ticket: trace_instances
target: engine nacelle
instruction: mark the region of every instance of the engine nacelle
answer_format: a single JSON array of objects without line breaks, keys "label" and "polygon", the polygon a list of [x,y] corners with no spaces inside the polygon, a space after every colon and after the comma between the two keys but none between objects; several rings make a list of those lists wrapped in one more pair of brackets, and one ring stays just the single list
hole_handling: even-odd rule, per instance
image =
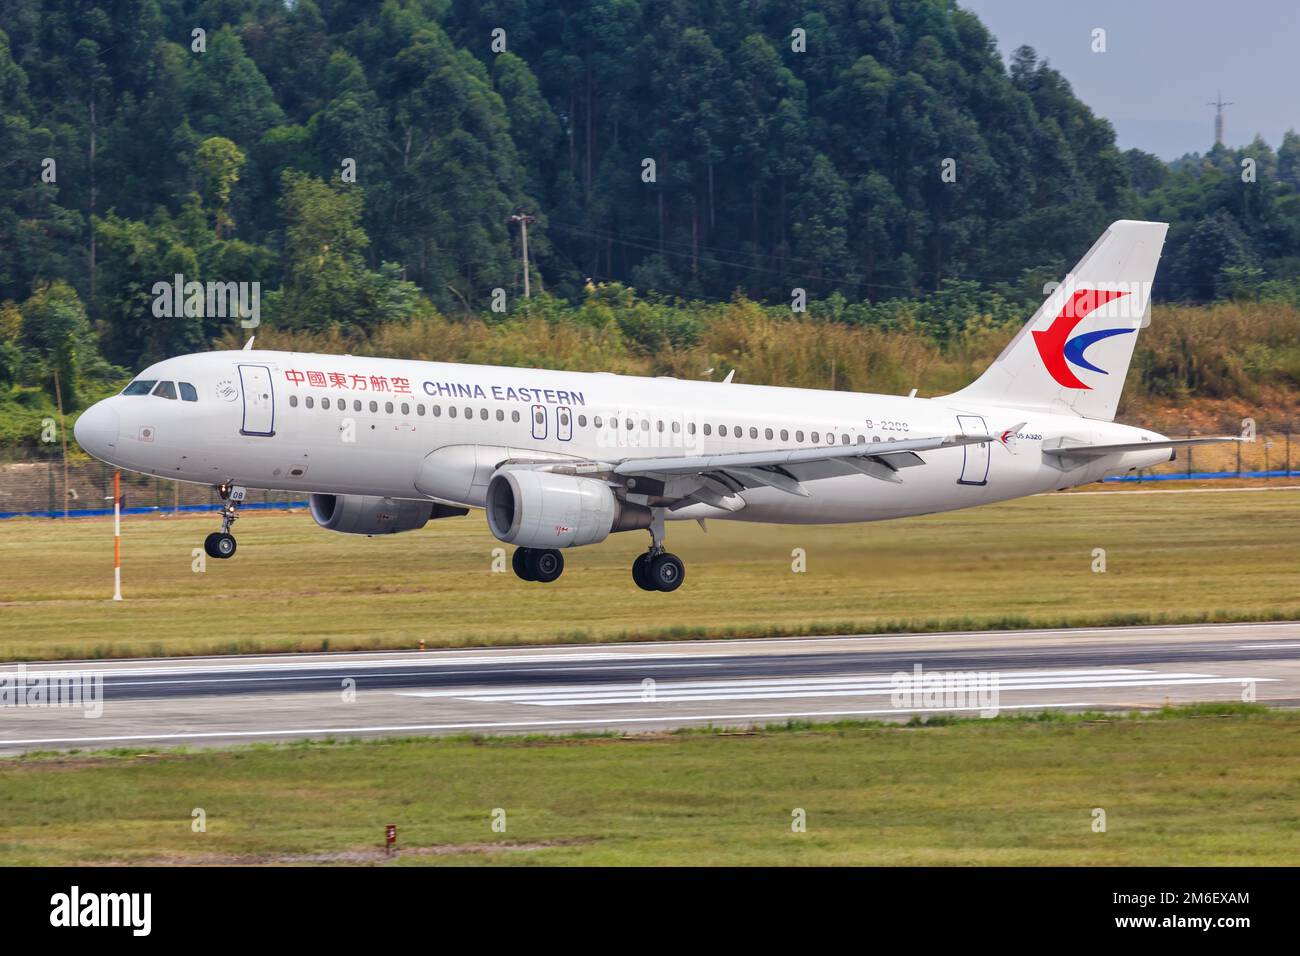
[{"label": "engine nacelle", "polygon": [[336,532],[369,535],[385,534],[420,529],[432,518],[467,514],[469,510],[426,501],[388,498],[379,496],[337,495],[313,493],[310,497],[310,512],[315,521],[323,528]]},{"label": "engine nacelle", "polygon": [[598,543],[612,532],[649,527],[651,520],[649,509],[619,501],[605,481],[524,468],[508,468],[495,473],[489,481],[486,497],[486,509],[490,530],[500,541],[524,547],[541,548],[566,548]]}]

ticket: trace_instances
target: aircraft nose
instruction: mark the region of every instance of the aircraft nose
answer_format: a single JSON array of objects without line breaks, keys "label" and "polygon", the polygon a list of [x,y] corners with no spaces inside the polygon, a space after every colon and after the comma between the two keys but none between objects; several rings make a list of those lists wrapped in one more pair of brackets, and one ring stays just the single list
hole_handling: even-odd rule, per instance
[{"label": "aircraft nose", "polygon": [[110,400],[103,400],[92,406],[80,415],[74,426],[74,435],[79,445],[90,454],[102,460],[108,460],[108,456],[115,451],[119,436],[120,421],[117,410],[110,405]]}]

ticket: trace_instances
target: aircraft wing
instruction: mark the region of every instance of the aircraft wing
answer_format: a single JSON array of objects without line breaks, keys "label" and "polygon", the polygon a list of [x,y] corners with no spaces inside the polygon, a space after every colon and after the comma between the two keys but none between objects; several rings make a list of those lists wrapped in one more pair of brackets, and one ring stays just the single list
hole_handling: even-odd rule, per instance
[{"label": "aircraft wing", "polygon": [[888,442],[732,453],[702,456],[646,458],[627,458],[612,464],[611,477],[622,478],[629,493],[643,494],[665,502],[671,511],[700,502],[733,511],[743,507],[744,501],[735,497],[740,490],[768,486],[803,498],[812,496],[802,482],[823,478],[860,474],[895,483],[902,482],[898,469],[925,464],[917,452],[995,441],[992,435],[950,435]]}]

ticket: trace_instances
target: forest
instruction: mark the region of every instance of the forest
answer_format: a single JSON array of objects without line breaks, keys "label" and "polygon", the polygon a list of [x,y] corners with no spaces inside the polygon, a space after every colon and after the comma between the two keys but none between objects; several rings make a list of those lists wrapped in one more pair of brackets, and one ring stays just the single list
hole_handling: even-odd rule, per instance
[{"label": "forest", "polygon": [[[74,411],[155,359],[244,340],[247,334],[231,316],[157,314],[155,284],[174,280],[259,284],[259,341],[344,343],[355,349],[456,359],[456,342],[496,343],[484,360],[528,363],[541,351],[575,366],[701,374],[681,357],[738,363],[748,354],[711,346],[728,338],[719,316],[763,317],[774,335],[818,349],[845,336],[894,336],[960,366],[973,342],[1002,335],[1036,308],[1045,282],[1059,278],[1113,218],[1153,218],[1172,223],[1155,294],[1163,304],[1270,304],[1269,336],[1228,349],[1211,334],[1193,355],[1140,354],[1141,389],[1178,396],[1211,377],[1243,390],[1264,379],[1294,386],[1300,294],[1300,136],[1209,149],[1171,162],[1117,146],[1113,126],[1074,97],[1068,80],[1025,46],[1004,59],[977,17],[951,0],[386,0],[380,4],[334,0],[0,0],[0,444],[34,443],[39,419],[57,402]],[[846,377],[838,358],[790,383],[873,388],[870,367]],[[528,215],[529,291],[525,299],[518,217]],[[586,343],[563,356],[535,344]],[[791,309],[801,289],[807,312]]]}]

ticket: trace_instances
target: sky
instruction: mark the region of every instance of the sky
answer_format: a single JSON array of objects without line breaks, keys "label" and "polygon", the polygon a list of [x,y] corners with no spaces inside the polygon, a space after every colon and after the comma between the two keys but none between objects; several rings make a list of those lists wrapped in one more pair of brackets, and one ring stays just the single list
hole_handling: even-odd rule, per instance
[{"label": "sky", "polygon": [[[1206,152],[1213,144],[1214,101],[1219,93],[1232,105],[1225,108],[1225,141],[1230,147],[1248,144],[1258,132],[1276,149],[1286,129],[1300,127],[1300,4],[1293,0],[1251,0],[1226,3],[1216,0],[958,0],[959,5],[976,13],[995,38],[1004,63],[1013,49],[1026,43],[1064,75],[1079,98],[1115,126],[1120,149],[1139,148],[1168,161],[1189,152]],[[1091,51],[1093,29],[1105,29],[1106,53]]]}]

